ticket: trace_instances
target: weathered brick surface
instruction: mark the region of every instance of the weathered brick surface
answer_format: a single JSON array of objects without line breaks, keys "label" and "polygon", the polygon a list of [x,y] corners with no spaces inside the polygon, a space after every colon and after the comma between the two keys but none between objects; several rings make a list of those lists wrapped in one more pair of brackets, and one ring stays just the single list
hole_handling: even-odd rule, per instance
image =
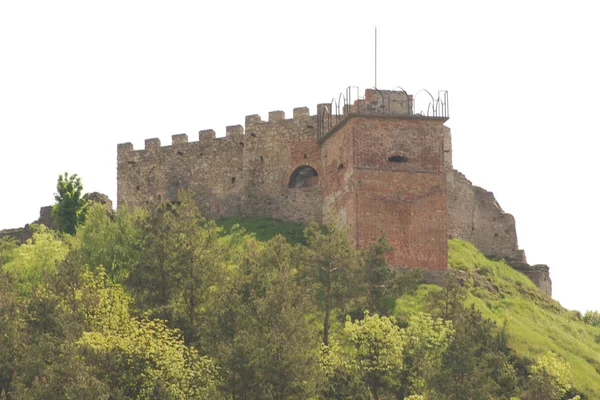
[{"label": "weathered brick surface", "polygon": [[[333,206],[350,229],[350,235],[359,247],[365,247],[384,233],[394,249],[387,257],[390,264],[400,267],[423,267],[429,269],[442,270],[447,268],[446,213],[444,157],[443,145],[444,133],[443,120],[418,118],[406,116],[381,116],[360,114],[348,119],[323,141],[325,206]],[[402,156],[404,162],[390,162],[389,157]]]}]

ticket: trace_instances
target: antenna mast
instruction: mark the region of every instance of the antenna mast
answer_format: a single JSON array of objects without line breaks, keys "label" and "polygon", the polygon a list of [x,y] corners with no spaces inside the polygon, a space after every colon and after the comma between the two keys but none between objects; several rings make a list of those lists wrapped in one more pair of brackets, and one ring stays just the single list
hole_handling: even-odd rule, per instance
[{"label": "antenna mast", "polygon": [[375,65],[374,71],[375,79],[375,83],[374,87],[377,88],[377,27],[375,27],[375,34],[374,39],[375,37],[374,58],[374,67]]}]

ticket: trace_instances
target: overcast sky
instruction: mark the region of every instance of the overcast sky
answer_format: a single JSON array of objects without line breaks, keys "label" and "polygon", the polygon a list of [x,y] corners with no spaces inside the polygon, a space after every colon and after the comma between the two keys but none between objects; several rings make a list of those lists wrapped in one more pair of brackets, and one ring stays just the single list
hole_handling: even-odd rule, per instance
[{"label": "overcast sky", "polygon": [[505,211],[515,215],[520,244],[531,262],[550,265],[555,298],[566,307],[579,310],[600,309],[600,278],[598,184],[600,64],[598,53],[600,26],[595,1],[360,1],[243,1],[49,1],[7,0],[0,3],[0,229],[18,227],[37,219],[40,206],[52,204],[58,174],[66,171],[81,175],[86,191],[101,191],[116,200],[116,144],[131,141],[137,150],[143,148],[144,139],[156,137],[169,146],[171,134],[187,133],[193,141],[201,129],[213,129],[222,137],[226,125],[244,124],[244,116],[257,113],[267,120],[269,110],[283,110],[291,118],[292,108],[306,106],[315,114],[317,103],[328,102],[351,84],[364,89],[374,86],[373,27],[378,26],[378,88],[391,89],[400,86],[412,94],[422,88],[448,90],[455,166],[475,184],[492,191]]}]

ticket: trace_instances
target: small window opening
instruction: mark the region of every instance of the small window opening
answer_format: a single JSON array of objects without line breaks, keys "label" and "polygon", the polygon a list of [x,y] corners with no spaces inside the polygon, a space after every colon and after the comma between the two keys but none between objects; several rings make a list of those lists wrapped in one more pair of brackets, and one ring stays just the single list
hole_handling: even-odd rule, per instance
[{"label": "small window opening", "polygon": [[318,175],[315,169],[308,165],[304,165],[297,168],[292,174],[289,181],[288,188],[300,188],[313,186],[318,183]]},{"label": "small window opening", "polygon": [[260,161],[264,161],[264,157],[262,155],[260,156],[259,157]]},{"label": "small window opening", "polygon": [[140,190],[140,186],[138,186],[140,185],[136,186],[136,190]]},{"label": "small window opening", "polygon": [[390,162],[399,163],[408,162],[409,160],[407,156],[401,155],[394,155],[388,158],[389,163]]},{"label": "small window opening", "polygon": [[177,154],[179,155],[183,155],[185,154],[181,151],[177,151]]},{"label": "small window opening", "polygon": [[304,154],[304,159],[307,159],[307,154]]},{"label": "small window opening", "polygon": [[257,137],[257,135],[253,132],[252,133],[251,131],[250,136],[254,137]]},{"label": "small window opening", "polygon": [[340,163],[337,168],[338,170],[338,172],[344,169],[344,164],[342,163]]},{"label": "small window opening", "polygon": [[233,185],[234,183],[235,185],[236,177],[231,177],[231,182]]}]

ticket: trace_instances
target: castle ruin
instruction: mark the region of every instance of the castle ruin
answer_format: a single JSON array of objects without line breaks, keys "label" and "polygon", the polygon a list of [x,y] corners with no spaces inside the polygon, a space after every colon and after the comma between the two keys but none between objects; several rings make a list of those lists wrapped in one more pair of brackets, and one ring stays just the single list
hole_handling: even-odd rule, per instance
[{"label": "castle ruin", "polygon": [[189,141],[186,134],[173,135],[171,146],[161,146],[159,139],[146,139],[144,150],[134,150],[132,143],[118,144],[118,207],[140,205],[158,196],[167,201],[177,201],[179,189],[190,189],[202,214],[210,218],[263,216],[305,223],[321,219],[332,208],[348,228],[351,239],[362,249],[384,233],[394,250],[388,256],[388,262],[395,267],[423,268],[438,271],[447,269],[447,238],[460,237],[473,243],[486,255],[505,259],[512,265],[529,275],[542,290],[550,295],[551,287],[547,266],[527,266],[524,252],[518,247],[514,218],[502,210],[491,193],[471,184],[464,175],[453,169],[450,129],[444,125],[448,118],[448,96],[443,91],[436,100],[427,92],[431,100],[421,112],[416,112],[415,98],[404,91],[366,90],[364,97],[354,96],[350,88],[335,101],[317,105],[317,115],[310,115],[308,107],[294,108],[292,118],[286,119],[283,111],[271,111],[267,122],[257,115],[246,116],[244,125],[227,126],[225,137],[217,138],[213,130],[201,130],[197,141]]}]

